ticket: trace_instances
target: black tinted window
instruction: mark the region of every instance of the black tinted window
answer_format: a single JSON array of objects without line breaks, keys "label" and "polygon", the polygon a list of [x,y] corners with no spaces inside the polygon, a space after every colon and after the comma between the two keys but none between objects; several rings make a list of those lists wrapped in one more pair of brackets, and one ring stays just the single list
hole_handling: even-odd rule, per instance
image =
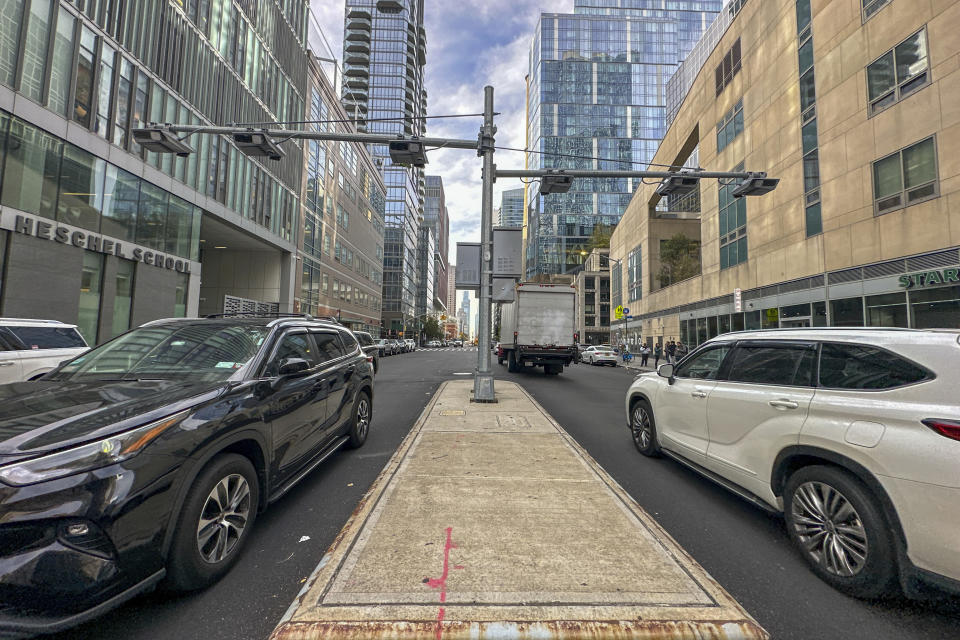
[{"label": "black tinted window", "polygon": [[339,339],[337,333],[315,333],[313,334],[318,346],[319,353],[321,354],[321,361],[328,361],[342,357],[344,353]]},{"label": "black tinted window", "polygon": [[21,326],[4,327],[4,329],[15,337],[15,340],[7,340],[15,344],[18,340],[25,349],[47,349],[82,348],[87,346],[77,330],[69,327]]},{"label": "black tinted window", "polygon": [[799,386],[811,386],[816,352],[812,346],[800,345],[768,345],[747,343],[738,345],[734,354],[727,379],[731,381],[765,384]]},{"label": "black tinted window", "polygon": [[720,367],[730,349],[730,345],[724,344],[708,348],[691,356],[678,366],[675,375],[682,378],[691,378],[712,380],[717,379]]},{"label": "black tinted window", "polygon": [[309,335],[305,333],[289,334],[283,337],[272,360],[267,368],[266,375],[271,376],[279,375],[280,366],[284,360],[293,359],[302,359],[307,361],[312,367],[319,363],[315,346]]},{"label": "black tinted window", "polygon": [[373,339],[369,334],[361,332],[355,332],[354,335],[361,345],[367,346],[373,344]]},{"label": "black tinted window", "polygon": [[926,379],[929,375],[926,370],[895,354],[881,349],[860,345],[834,344],[823,344],[820,362],[820,385],[828,388],[851,389],[887,389],[914,383]]},{"label": "black tinted window", "polygon": [[357,341],[354,336],[346,332],[340,332],[340,336],[343,349],[344,353],[351,353],[357,349],[358,347]]}]

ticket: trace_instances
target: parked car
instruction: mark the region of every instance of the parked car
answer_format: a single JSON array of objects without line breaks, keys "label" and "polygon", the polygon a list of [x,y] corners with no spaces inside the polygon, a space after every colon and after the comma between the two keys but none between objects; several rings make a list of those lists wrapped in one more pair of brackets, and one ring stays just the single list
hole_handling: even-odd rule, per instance
[{"label": "parked car", "polygon": [[427,342],[427,347],[432,348],[438,348],[442,346],[439,340],[431,340]]},{"label": "parked car", "polygon": [[36,379],[55,368],[62,362],[81,354],[89,348],[76,325],[68,324],[53,320],[42,320],[7,318],[0,318],[0,384],[5,384]]},{"label": "parked car", "polygon": [[384,357],[389,356],[393,354],[393,346],[392,341],[385,339],[378,339],[376,343],[380,357]]},{"label": "parked car", "polygon": [[162,320],[142,325],[64,364],[41,380],[0,386],[0,574],[0,635],[28,635],[59,630],[99,615],[163,581],[175,590],[202,588],[223,576],[238,559],[260,512],[341,446],[358,447],[365,443],[373,414],[373,368],[351,332],[336,324],[295,317],[275,318],[247,316]]},{"label": "parked car", "polygon": [[452,346],[461,348],[464,346],[462,340],[456,339],[458,340],[454,340]]},{"label": "parked car", "polygon": [[639,375],[625,396],[628,422],[636,448],[645,456],[669,455],[758,505],[784,514],[787,532],[814,573],[840,591],[872,599],[900,585],[909,596],[920,595],[926,582],[960,593],[960,509],[960,398],[956,376],[960,359],[960,330],[858,329],[774,330],[730,333],[709,341],[676,365],[660,365],[658,372]]},{"label": "parked car", "polygon": [[355,330],[354,335],[357,339],[362,349],[367,355],[373,365],[374,370],[374,374],[378,373],[379,369],[380,349],[378,344],[369,333]]},{"label": "parked car", "polygon": [[406,346],[403,340],[397,339],[392,340],[394,353],[397,354],[401,354],[406,352]]},{"label": "parked car", "polygon": [[609,345],[593,345],[584,350],[581,356],[582,361],[592,365],[606,365],[617,366],[617,358],[616,351]]},{"label": "parked car", "polygon": [[404,342],[406,344],[407,350],[408,352],[412,352],[416,350],[416,342],[412,339],[405,339]]}]

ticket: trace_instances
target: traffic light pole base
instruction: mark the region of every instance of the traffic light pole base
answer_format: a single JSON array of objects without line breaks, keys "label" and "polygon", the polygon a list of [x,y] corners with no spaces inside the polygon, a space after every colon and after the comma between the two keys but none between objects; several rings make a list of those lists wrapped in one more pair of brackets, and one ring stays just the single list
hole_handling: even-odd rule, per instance
[{"label": "traffic light pole base", "polygon": [[497,402],[494,390],[494,378],[492,373],[481,373],[475,369],[473,395],[472,402],[483,403],[493,403]]}]

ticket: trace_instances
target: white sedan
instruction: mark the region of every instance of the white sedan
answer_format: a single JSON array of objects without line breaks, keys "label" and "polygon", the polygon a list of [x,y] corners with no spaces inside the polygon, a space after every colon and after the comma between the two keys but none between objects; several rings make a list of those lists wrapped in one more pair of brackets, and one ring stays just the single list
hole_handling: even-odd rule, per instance
[{"label": "white sedan", "polygon": [[609,345],[594,345],[589,347],[582,353],[581,357],[584,362],[593,365],[608,365],[617,366],[617,356],[614,352],[613,348]]}]

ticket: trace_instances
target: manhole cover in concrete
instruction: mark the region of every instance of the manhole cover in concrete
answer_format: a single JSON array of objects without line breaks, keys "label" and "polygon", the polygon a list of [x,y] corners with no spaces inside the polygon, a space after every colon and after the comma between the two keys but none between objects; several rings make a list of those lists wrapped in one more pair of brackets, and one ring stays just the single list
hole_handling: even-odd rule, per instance
[{"label": "manhole cover in concrete", "polygon": [[465,410],[443,410],[438,413],[442,416],[458,416],[465,415]]},{"label": "manhole cover in concrete", "polygon": [[503,428],[522,428],[524,429],[532,427],[529,421],[525,416],[502,415],[496,415],[498,425]]}]

